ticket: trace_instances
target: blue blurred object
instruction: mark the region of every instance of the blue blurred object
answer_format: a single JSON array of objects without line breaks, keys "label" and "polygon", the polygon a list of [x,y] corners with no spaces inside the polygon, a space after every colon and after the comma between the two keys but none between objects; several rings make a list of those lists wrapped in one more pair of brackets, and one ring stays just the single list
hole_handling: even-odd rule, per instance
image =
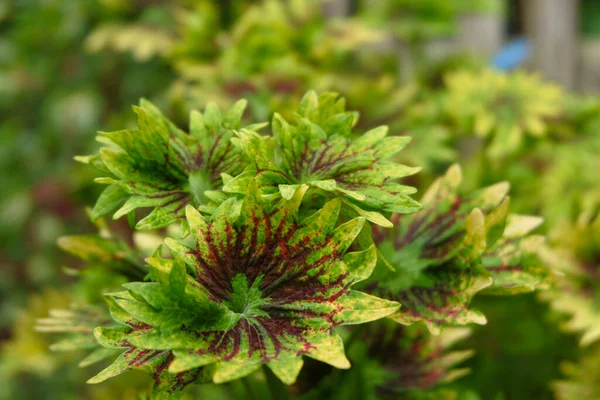
[{"label": "blue blurred object", "polygon": [[527,60],[531,52],[531,43],[525,38],[519,38],[508,43],[491,59],[491,64],[493,68],[503,71],[509,71],[519,66]]}]

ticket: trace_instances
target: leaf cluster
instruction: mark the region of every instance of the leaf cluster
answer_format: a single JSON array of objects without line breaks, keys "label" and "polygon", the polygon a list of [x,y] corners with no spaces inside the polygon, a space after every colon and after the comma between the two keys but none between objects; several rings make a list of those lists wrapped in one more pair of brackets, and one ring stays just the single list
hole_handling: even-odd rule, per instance
[{"label": "leaf cluster", "polygon": [[[97,155],[79,158],[105,174],[96,181],[108,185],[91,212],[92,220],[112,213],[114,220],[126,215],[138,231],[167,228],[171,234],[143,264],[138,251],[109,235],[68,237],[59,242],[64,249],[90,263],[104,265],[126,278],[125,290],[105,294],[112,323],[85,320],[97,326],[93,335],[70,337],[56,346],[94,348],[86,364],[120,352],[116,360],[88,382],[97,383],[133,368],[151,373],[155,383],[152,395],[156,398],[179,396],[189,383],[234,381],[256,372],[261,367],[287,385],[303,385],[302,370],[305,356],[344,370],[351,366],[344,350],[344,326],[363,324],[389,317],[389,323],[374,327],[380,338],[389,336],[389,349],[362,337],[360,346],[353,353],[357,360],[372,358],[382,373],[369,392],[410,391],[424,386],[435,391],[440,384],[464,373],[450,368],[469,354],[441,356],[436,347],[450,345],[438,336],[444,327],[485,322],[483,314],[467,308],[472,296],[483,289],[489,293],[512,294],[547,286],[550,274],[538,256],[542,238],[527,234],[541,222],[536,217],[508,216],[507,184],[501,183],[467,195],[460,190],[461,172],[455,165],[426,192],[421,205],[410,197],[414,189],[397,181],[419,171],[395,162],[393,156],[409,142],[408,137],[388,137],[386,126],[356,133],[358,113],[345,110],[345,100],[334,93],[307,92],[292,120],[275,113],[271,127],[272,136],[258,133],[263,124],[243,126],[244,100],[223,113],[212,103],[203,112],[191,112],[189,133],[179,128],[145,99],[135,109],[139,128],[98,134],[103,147]],[[40,329],[67,332],[80,323],[71,310],[39,322]],[[403,376],[404,368],[422,368],[422,378]],[[399,366],[392,362],[393,353],[405,361]],[[402,354],[418,351],[413,361]],[[357,338],[361,331],[354,328],[351,335]],[[146,213],[138,221],[137,211]]]}]

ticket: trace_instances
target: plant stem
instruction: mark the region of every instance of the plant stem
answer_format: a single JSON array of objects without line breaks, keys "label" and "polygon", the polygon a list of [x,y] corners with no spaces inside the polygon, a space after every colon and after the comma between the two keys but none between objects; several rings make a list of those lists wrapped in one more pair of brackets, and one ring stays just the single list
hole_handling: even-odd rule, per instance
[{"label": "plant stem", "polygon": [[247,394],[247,398],[250,400],[257,400],[257,398],[253,389],[249,376],[247,376],[241,379]]},{"label": "plant stem", "polygon": [[[352,344],[356,342],[360,335],[365,324],[361,324],[354,327],[350,336],[344,343],[344,346],[346,354],[349,354],[349,350],[352,346]],[[343,377],[344,371],[340,369],[334,368],[329,378],[329,391],[330,389],[333,396],[333,392],[340,382]]]},{"label": "plant stem", "polygon": [[355,326],[350,336],[346,341],[344,344],[346,354],[348,354],[348,352],[354,342],[356,342],[357,338],[359,337],[362,330],[364,326],[364,324],[359,325]]},{"label": "plant stem", "polygon": [[274,374],[266,365],[263,365],[263,371],[265,375],[268,387],[272,400],[285,400],[292,399],[286,387]]}]

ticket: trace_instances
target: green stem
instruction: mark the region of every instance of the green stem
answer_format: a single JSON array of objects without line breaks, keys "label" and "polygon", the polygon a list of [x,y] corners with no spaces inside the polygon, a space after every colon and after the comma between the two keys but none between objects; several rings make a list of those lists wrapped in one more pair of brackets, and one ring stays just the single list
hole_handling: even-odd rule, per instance
[{"label": "green stem", "polygon": [[356,342],[356,341],[360,335],[365,324],[363,324],[355,326],[350,336],[346,341],[344,344],[344,346],[346,354],[348,354],[350,348],[351,348],[352,344]]},{"label": "green stem", "polygon": [[247,398],[250,400],[257,400],[257,398],[253,389],[252,384],[249,377],[247,376],[241,379],[247,394]]},{"label": "green stem", "polygon": [[263,365],[263,371],[265,375],[267,383],[268,388],[271,395],[271,400],[285,400],[292,399],[287,388],[275,375],[266,365]]},{"label": "green stem", "polygon": [[[365,324],[361,324],[354,327],[354,328],[349,338],[344,342],[344,346],[346,354],[349,354],[349,350],[359,337]],[[340,383],[343,377],[344,370],[334,368],[330,376],[329,386],[329,390],[332,390],[332,395],[334,390]]]}]

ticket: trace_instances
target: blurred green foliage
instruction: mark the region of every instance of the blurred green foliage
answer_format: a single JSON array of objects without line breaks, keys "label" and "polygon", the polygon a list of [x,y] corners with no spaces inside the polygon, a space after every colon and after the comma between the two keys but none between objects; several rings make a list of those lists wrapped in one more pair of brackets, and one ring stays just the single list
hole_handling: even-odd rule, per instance
[{"label": "blurred green foliage", "polygon": [[[413,136],[413,142],[398,160],[424,169],[411,183],[422,191],[453,162],[461,162],[469,191],[504,180],[511,182],[512,207],[521,213],[543,215],[553,249],[551,264],[562,273],[553,289],[540,295],[477,299],[475,305],[488,316],[489,325],[473,328],[472,337],[463,339],[456,347],[475,350],[474,356],[459,366],[471,369],[471,373],[441,390],[459,399],[594,399],[600,388],[597,343],[583,351],[577,346],[582,334],[594,338],[600,328],[599,244],[600,98],[571,95],[525,72],[506,74],[486,69],[482,61],[459,55],[422,64],[413,81],[402,84],[396,43],[398,39],[421,45],[432,38],[451,36],[456,30],[457,17],[464,12],[503,12],[499,1],[462,2],[389,0],[359,3],[353,18],[325,19],[319,1],[272,1],[18,0],[0,2],[0,383],[0,398],[23,399],[133,399],[150,384],[145,374],[128,375],[95,387],[84,383],[95,371],[77,368],[78,354],[49,353],[50,338],[34,332],[35,319],[46,317],[49,309],[66,308],[72,302],[99,302],[100,292],[116,289],[125,279],[102,268],[86,269],[55,247],[58,236],[97,232],[82,208],[93,204],[102,187],[93,183],[94,171],[72,161],[74,155],[91,153],[99,146],[93,141],[97,130],[108,131],[134,125],[130,106],[144,96],[168,112],[177,123],[183,123],[189,110],[201,108],[210,100],[227,107],[239,98],[248,98],[247,122],[270,119],[274,108],[292,114],[305,90],[336,90],[348,99],[349,108],[361,110],[360,130],[387,123],[392,133]],[[351,360],[362,366],[343,378],[338,394],[374,396],[372,387],[354,387],[355,382],[384,382],[387,373],[366,357],[369,344],[363,341],[349,351]],[[205,396],[212,399],[243,397],[248,389],[238,382],[218,387],[194,387],[185,396]],[[125,222],[110,223],[113,234],[128,245],[153,239],[135,238]],[[329,374],[313,394],[318,398],[339,375]],[[257,396],[266,395],[258,384],[254,389]]]}]

